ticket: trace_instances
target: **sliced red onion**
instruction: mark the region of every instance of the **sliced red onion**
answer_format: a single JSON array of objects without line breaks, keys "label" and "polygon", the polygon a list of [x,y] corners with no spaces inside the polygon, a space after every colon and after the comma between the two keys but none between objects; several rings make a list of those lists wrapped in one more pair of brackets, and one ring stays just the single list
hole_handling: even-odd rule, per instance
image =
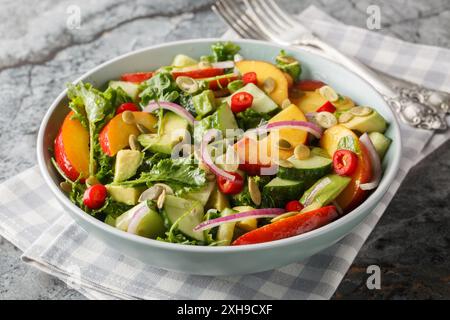
[{"label": "sliced red onion", "polygon": [[304,204],[303,202],[304,207],[306,207],[312,204],[317,193],[319,192],[329,184],[331,183],[331,179],[330,179],[327,177],[325,177],[316,185],[305,200]]},{"label": "sliced red onion", "polygon": [[216,129],[211,129],[206,132],[203,138],[201,143],[200,150],[202,160],[208,167],[216,176],[220,176],[230,181],[234,181],[236,177],[217,166],[216,166],[211,157],[208,150],[208,145],[214,137],[220,136],[220,131]]},{"label": "sliced red onion", "polygon": [[291,128],[303,130],[308,132],[312,134],[317,138],[320,138],[322,135],[322,128],[318,126],[318,125],[311,122],[303,121],[297,121],[293,120],[295,121],[281,121],[270,123],[261,127],[255,129],[259,134],[263,131],[270,131],[274,129]]},{"label": "sliced red onion", "polygon": [[225,61],[217,62],[211,64],[213,68],[226,69],[234,68],[235,64],[235,62],[230,60],[229,61]]},{"label": "sliced red onion", "polygon": [[194,125],[196,121],[192,114],[184,108],[176,103],[164,101],[160,101],[158,102],[151,102],[145,107],[143,109],[144,112],[148,112],[150,113],[160,109],[160,108],[168,110],[174,112],[188,121],[190,125]]},{"label": "sliced red onion", "polygon": [[137,229],[142,219],[149,211],[149,209],[146,202],[142,202],[140,206],[133,214],[128,225],[127,232],[130,233],[135,234],[137,233]]},{"label": "sliced red onion", "polygon": [[381,179],[382,173],[381,163],[380,158],[371,140],[367,133],[364,133],[359,140],[366,148],[369,154],[372,170],[372,174],[373,176],[371,181],[367,183],[361,184],[359,186],[361,190],[370,190],[374,189],[378,186]]},{"label": "sliced red onion", "polygon": [[239,221],[250,218],[272,218],[277,216],[285,212],[285,210],[281,208],[267,208],[263,209],[259,209],[243,212],[238,213],[205,221],[196,226],[193,230],[196,231],[201,231],[213,228],[220,225],[224,223],[234,222]]},{"label": "sliced red onion", "polygon": [[313,121],[314,120],[316,115],[317,115],[317,112],[309,112],[305,114],[306,118],[310,121]]}]

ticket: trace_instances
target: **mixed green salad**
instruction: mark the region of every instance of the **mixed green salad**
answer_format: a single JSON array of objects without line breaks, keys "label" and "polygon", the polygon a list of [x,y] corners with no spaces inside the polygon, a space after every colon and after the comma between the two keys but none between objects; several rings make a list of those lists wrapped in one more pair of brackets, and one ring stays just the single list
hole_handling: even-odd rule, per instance
[{"label": "mixed green salad", "polygon": [[87,83],[69,84],[68,91],[70,112],[63,122],[56,138],[52,152],[54,165],[64,179],[60,185],[74,203],[88,214],[118,229],[141,236],[167,242],[195,245],[239,245],[260,243],[295,236],[323,226],[344,215],[357,206],[377,187],[382,175],[381,161],[392,141],[383,134],[388,126],[385,120],[373,107],[356,105],[352,99],[339,93],[321,81],[302,78],[302,62],[282,50],[271,62],[254,60],[241,56],[239,46],[230,42],[212,44],[211,54],[200,57],[191,57],[181,54],[174,57],[172,64],[158,69],[124,74],[108,83],[106,88],[98,89]]}]

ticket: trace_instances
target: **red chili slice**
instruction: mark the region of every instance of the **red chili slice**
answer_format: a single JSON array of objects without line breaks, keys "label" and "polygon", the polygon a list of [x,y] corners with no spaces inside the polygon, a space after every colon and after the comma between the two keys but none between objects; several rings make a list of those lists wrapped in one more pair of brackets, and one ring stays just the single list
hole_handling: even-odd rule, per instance
[{"label": "red chili slice", "polygon": [[234,113],[238,113],[243,111],[250,107],[252,107],[251,106],[253,102],[253,96],[250,94],[246,92],[240,92],[234,94],[231,99],[231,108]]},{"label": "red chili slice", "polygon": [[244,84],[252,83],[256,85],[257,85],[257,74],[254,72],[248,72],[244,74],[243,73],[242,80]]},{"label": "red chili slice", "polygon": [[334,113],[336,111],[336,107],[329,101],[328,101],[325,103],[320,107],[315,111],[317,112],[327,112]]},{"label": "red chili slice", "polygon": [[142,82],[149,79],[153,76],[153,72],[138,72],[136,73],[130,73],[122,74],[121,76],[121,80],[124,81],[137,83]]},{"label": "red chili slice", "polygon": [[232,195],[240,193],[242,191],[244,183],[243,177],[238,173],[234,172],[227,172],[235,177],[236,178],[232,181],[221,176],[217,176],[217,181],[218,187],[221,192],[225,194],[230,194]]},{"label": "red chili slice", "polygon": [[357,154],[349,150],[336,150],[333,156],[333,166],[334,170],[338,175],[345,176],[351,176],[356,171],[358,164],[358,158]]}]

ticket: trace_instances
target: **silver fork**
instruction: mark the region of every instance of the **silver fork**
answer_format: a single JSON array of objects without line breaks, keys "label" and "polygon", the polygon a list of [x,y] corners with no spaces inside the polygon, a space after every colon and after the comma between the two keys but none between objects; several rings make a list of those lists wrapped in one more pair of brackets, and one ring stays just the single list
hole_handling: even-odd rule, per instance
[{"label": "silver fork", "polygon": [[443,93],[429,90],[421,87],[407,88],[402,87],[393,89],[388,86],[373,72],[357,60],[346,56],[311,33],[308,29],[287,14],[272,0],[218,0],[212,7],[213,11],[217,13],[238,35],[244,38],[259,39],[271,41],[288,46],[304,46],[318,49],[327,56],[340,63],[370,83],[384,97],[387,102],[399,115],[404,122],[415,127],[432,130],[447,130],[445,115],[450,111],[449,105],[446,101],[448,97]]}]

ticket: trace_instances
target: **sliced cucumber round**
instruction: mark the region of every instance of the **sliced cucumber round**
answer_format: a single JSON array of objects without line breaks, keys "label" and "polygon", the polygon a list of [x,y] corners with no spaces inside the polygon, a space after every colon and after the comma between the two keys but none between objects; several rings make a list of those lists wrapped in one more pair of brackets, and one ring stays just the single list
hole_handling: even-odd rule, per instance
[{"label": "sliced cucumber round", "polygon": [[306,187],[308,187],[316,181],[327,174],[331,172],[332,166],[332,159],[314,154],[308,158],[303,160],[299,160],[294,157],[288,159],[294,166],[291,168],[280,167],[277,176],[283,179],[303,181]]}]

